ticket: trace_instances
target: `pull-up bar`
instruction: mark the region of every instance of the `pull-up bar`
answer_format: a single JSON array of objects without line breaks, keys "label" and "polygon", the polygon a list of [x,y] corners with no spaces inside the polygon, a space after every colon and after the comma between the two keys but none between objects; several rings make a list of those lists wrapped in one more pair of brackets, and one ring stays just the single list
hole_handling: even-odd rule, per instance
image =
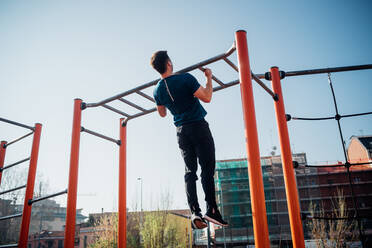
[{"label": "pull-up bar", "polygon": [[0,121],[11,124],[17,126],[32,130],[33,131],[34,131],[34,127],[29,126],[24,124],[9,120],[4,118],[0,118]]},{"label": "pull-up bar", "polygon": [[[250,167],[249,165],[251,188],[252,208],[254,213],[253,217],[256,247],[269,247],[269,243],[268,229],[264,196],[262,173],[260,163],[260,156],[258,146],[258,139],[253,98],[252,83],[252,77],[268,93],[276,100],[276,95],[257,77],[252,74],[249,63],[246,35],[246,31],[238,31],[236,34],[236,41],[228,51],[178,71],[174,74],[186,73],[195,70],[199,70],[203,71],[204,67],[218,61],[223,60],[227,65],[240,74],[240,79],[225,83],[213,74],[213,80],[219,85],[212,88],[214,92],[239,84],[241,84],[242,99],[244,112],[246,130],[247,150]],[[118,244],[119,248],[126,248],[126,135],[126,127],[129,120],[137,118],[156,111],[156,108],[148,109],[130,101],[124,98],[132,94],[136,94],[155,104],[154,99],[142,91],[156,85],[160,79],[156,79],[135,88],[95,103],[86,103],[79,99],[75,99],[70,164],[65,236],[65,241],[64,246],[67,248],[74,248],[74,242],[78,172],[78,167],[82,110],[101,106],[126,118],[120,118],[120,140],[117,142],[120,146],[119,157],[119,200],[118,239]],[[107,104],[117,100],[134,108],[140,112],[131,115]],[[236,49],[238,53],[239,68],[232,62],[228,58]],[[90,131],[90,134],[115,142],[115,139]]]},{"label": "pull-up bar", "polygon": [[[372,69],[372,64],[367,64],[363,65],[348,66],[340,67],[336,67],[324,68],[316,69],[304,70],[294,71],[282,72],[284,73],[281,78],[282,79],[285,77],[297,76],[310,75],[317,74],[321,74],[337,72],[342,72],[360,70]],[[270,72],[266,72],[265,74],[256,74],[257,77],[261,79],[271,80]]]},{"label": "pull-up bar", "polygon": [[6,166],[0,168],[0,172],[4,171],[5,170],[15,166],[22,163],[30,160],[30,157],[23,159],[19,161]]},{"label": "pull-up bar", "polygon": [[97,137],[110,141],[117,144],[118,145],[120,145],[120,140],[116,140],[107,136],[101,134],[85,128],[83,127],[81,127],[81,132],[85,132]]},{"label": "pull-up bar", "polygon": [[[137,87],[125,92],[119,94],[96,103],[87,103],[86,106],[88,108],[101,106],[104,104],[111,102],[128,95],[135,93],[140,92],[140,91],[155,85],[161,79],[157,79]],[[234,43],[231,48],[225,53],[216,56],[193,65],[185,68],[174,73],[177,74],[184,73],[192,71],[196,69],[198,69],[215,62],[228,57],[236,50],[235,45]],[[140,94],[138,94],[142,96],[144,95]]]},{"label": "pull-up bar", "polygon": [[[18,244],[2,245],[1,247],[27,247],[27,244],[29,229],[31,214],[31,206],[27,204],[29,199],[32,199],[33,195],[36,172],[40,140],[42,124],[36,122],[35,127],[30,127],[30,126],[13,121],[2,118],[0,118],[0,121],[13,125],[32,130],[32,132],[25,135],[15,140],[8,143],[5,141],[1,141],[0,150],[0,184],[3,171],[21,163],[28,161],[30,161],[28,169],[27,184],[22,186],[18,186],[18,187],[1,192],[3,194],[26,188],[25,192],[25,196],[23,208],[23,212],[21,213],[0,217],[0,220],[5,220],[20,217],[22,217]],[[5,156],[7,147],[31,135],[33,134],[32,148],[30,157],[11,164],[4,167]]]},{"label": "pull-up bar", "polygon": [[[235,71],[239,73],[239,79],[225,83],[213,75],[213,80],[219,85],[213,88],[214,92],[239,84],[241,89],[245,129],[249,176],[255,243],[257,247],[270,247],[261,167],[258,140],[252,84],[252,79],[258,83],[274,100],[281,142],[282,154],[286,154],[282,158],[290,220],[292,237],[294,248],[304,248],[304,239],[297,191],[290,148],[283,100],[280,82],[285,76],[294,76],[352,70],[369,69],[372,65],[341,67],[299,71],[291,71],[287,72],[279,71],[277,67],[273,67],[266,74],[256,74],[252,73],[249,62],[247,40],[245,31],[237,31],[235,37],[236,43],[226,52],[175,72],[175,74],[185,73],[195,70],[204,70],[204,67],[217,61],[222,60]],[[75,99],[70,161],[65,240],[65,248],[74,248],[74,241],[77,191],[79,154],[82,110],[101,106],[124,117],[120,119],[120,136],[119,140],[114,139],[89,130],[89,133],[99,137],[116,143],[120,146],[119,155],[119,199],[118,242],[119,248],[126,248],[126,128],[128,121],[156,111],[156,108],[148,109],[124,98],[132,94],[136,94],[155,104],[154,99],[142,91],[158,84],[159,78],[137,87],[98,102],[86,103],[79,99]],[[128,105],[140,112],[131,115],[109,105],[108,104],[116,100]],[[237,66],[227,58],[237,49],[239,66]],[[260,80],[264,78],[272,81],[272,90]]]}]

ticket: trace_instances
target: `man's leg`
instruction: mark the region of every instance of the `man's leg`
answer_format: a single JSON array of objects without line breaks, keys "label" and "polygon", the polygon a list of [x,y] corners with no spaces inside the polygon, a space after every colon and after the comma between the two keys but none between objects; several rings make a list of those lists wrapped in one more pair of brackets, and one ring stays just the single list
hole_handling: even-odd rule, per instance
[{"label": "man's leg", "polygon": [[199,159],[199,163],[201,167],[201,181],[205,195],[205,199],[208,208],[211,207],[216,207],[215,190],[214,180],[215,166],[215,148],[214,141],[209,128],[208,123],[204,122],[206,123],[202,123],[196,133],[197,135],[196,137],[198,140],[196,144],[196,154]]},{"label": "man's leg", "polygon": [[185,185],[188,203],[191,211],[192,212],[191,219],[192,224],[193,228],[202,229],[207,227],[207,224],[202,216],[197,197],[196,180],[198,179],[196,174],[197,170],[197,158],[194,146],[192,144],[191,140],[189,139],[190,135],[188,132],[187,128],[179,127],[177,129],[177,133],[178,141],[182,156],[185,162],[185,175],[184,177],[185,181]]},{"label": "man's leg", "polygon": [[204,217],[205,219],[218,225],[227,226],[227,222],[224,221],[217,207],[215,196],[214,174],[215,172],[215,148],[214,141],[207,122],[201,124],[199,131],[198,129],[197,134],[199,135],[195,136],[199,139],[196,147],[196,151],[202,171],[201,174],[201,179],[203,187],[205,194],[205,198],[207,205],[207,212]]},{"label": "man's leg", "polygon": [[184,127],[177,127],[177,135],[179,147],[183,158],[185,163],[185,174],[184,176],[186,193],[187,197],[188,204],[192,213],[201,212],[199,205],[197,195],[196,185],[196,181],[198,178],[196,173],[197,171],[197,156],[194,148]]}]

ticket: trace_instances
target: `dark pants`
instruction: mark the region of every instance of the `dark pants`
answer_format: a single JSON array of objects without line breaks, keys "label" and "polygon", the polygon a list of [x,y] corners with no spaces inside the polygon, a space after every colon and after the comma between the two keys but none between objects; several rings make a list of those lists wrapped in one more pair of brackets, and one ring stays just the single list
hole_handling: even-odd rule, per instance
[{"label": "dark pants", "polygon": [[190,208],[191,212],[201,212],[197,198],[196,181],[198,178],[196,173],[198,167],[196,162],[199,162],[201,169],[201,181],[205,195],[205,200],[207,204],[207,208],[214,207],[216,206],[214,181],[215,163],[215,148],[213,138],[210,131],[208,123],[204,120],[177,127],[177,135],[179,147],[183,158],[185,162],[185,177],[184,175],[188,203]]}]

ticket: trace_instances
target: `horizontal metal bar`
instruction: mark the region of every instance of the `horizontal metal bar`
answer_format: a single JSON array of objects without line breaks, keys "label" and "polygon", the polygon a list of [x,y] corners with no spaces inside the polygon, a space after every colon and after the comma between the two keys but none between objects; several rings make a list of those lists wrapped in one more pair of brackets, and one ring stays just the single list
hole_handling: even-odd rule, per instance
[{"label": "horizontal metal bar", "polygon": [[120,140],[117,140],[104,135],[98,133],[90,130],[83,127],[81,127],[81,132],[85,132],[90,134],[101,138],[112,142],[117,144],[120,145]]},{"label": "horizontal metal bar", "polygon": [[14,125],[28,129],[32,130],[33,131],[34,131],[34,127],[29,126],[24,124],[9,120],[8,119],[0,118],[0,121],[8,123]]},{"label": "horizontal metal bar", "polygon": [[147,114],[154,112],[158,109],[157,108],[154,108],[147,110],[144,112],[143,112],[133,115],[128,118],[127,118],[126,122],[132,119],[134,119]]},{"label": "horizontal metal bar", "polygon": [[[220,85],[223,86],[224,84],[224,83],[212,74],[212,79]],[[205,70],[205,68],[201,67],[198,69],[201,70],[203,73]]]},{"label": "horizontal metal bar", "polygon": [[372,162],[365,162],[363,163],[350,163],[350,166],[354,166],[365,165],[372,164]]},{"label": "horizontal metal bar", "polygon": [[367,112],[363,113],[353,114],[347,115],[343,115],[340,117],[352,117],[359,116],[368,115],[372,114],[372,112]]},{"label": "horizontal metal bar", "polygon": [[30,160],[30,156],[29,158],[26,158],[22,160],[9,165],[5,166],[2,168],[0,168],[0,172],[1,172],[14,166],[20,164],[29,160]]},{"label": "horizontal metal bar", "polygon": [[307,165],[309,164],[305,165],[305,167],[313,167],[317,168],[330,167],[343,167],[346,165],[342,164],[337,165],[339,164],[329,165]]},{"label": "horizontal metal bar", "polygon": [[339,115],[332,117],[327,117],[311,118],[295,117],[291,117],[291,119],[296,120],[310,120],[308,121],[315,120],[325,120],[338,119],[352,117],[367,115],[368,115],[372,114],[372,112],[366,112],[364,113],[353,114],[345,115]]},{"label": "horizontal metal bar", "polygon": [[41,197],[40,197],[33,199],[28,200],[28,205],[31,205],[36,202],[44,200],[50,198],[55,197],[60,195],[65,194],[67,193],[67,189],[64,189],[66,190],[60,192],[45,196]]},{"label": "horizontal metal bar", "polygon": [[264,90],[272,96],[274,100],[278,99],[278,96],[269,88],[265,85],[266,84],[262,82],[255,74],[251,72],[252,77]]},{"label": "horizontal metal bar", "polygon": [[[227,88],[231,87],[232,86],[239,84],[239,80],[236,80],[225,84],[222,86],[218,86],[214,88],[213,89],[214,92]],[[144,112],[139,113],[131,116],[125,120],[126,122],[132,119],[138,118],[139,117],[156,111],[157,109],[155,108],[151,108],[153,109],[147,110]]]},{"label": "horizontal metal bar", "polygon": [[231,61],[227,58],[222,59],[228,64],[237,72],[239,72],[239,68]]},{"label": "horizontal metal bar", "polygon": [[129,117],[130,115],[117,109],[105,104],[104,104],[101,106],[112,111],[121,115],[126,116],[124,117]]},{"label": "horizontal metal bar", "polygon": [[18,247],[18,244],[8,244],[6,245],[0,245],[0,248],[4,248],[13,247]]},{"label": "horizontal metal bar", "polygon": [[17,139],[10,142],[5,145],[6,147],[10,146],[10,145],[15,143],[33,134],[34,132],[33,131]]},{"label": "horizontal metal bar", "polygon": [[22,215],[22,213],[17,213],[19,214],[15,214],[6,216],[0,217],[0,221],[14,218],[21,217]]},{"label": "horizontal metal bar", "polygon": [[221,54],[211,58],[198,63],[191,66],[185,68],[176,72],[175,74],[190,72],[191,71],[212,63],[213,63],[224,58],[228,57],[236,50],[235,43],[234,43],[230,49],[225,53]]},{"label": "horizontal metal bar", "polygon": [[335,119],[335,117],[327,117],[313,118],[309,118],[295,117],[291,117],[291,119],[296,120],[328,120]]},{"label": "horizontal metal bar", "polygon": [[137,91],[136,93],[141,96],[153,102],[154,104],[155,102],[155,100],[151,97],[144,93],[140,91]]},{"label": "horizontal metal bar", "polygon": [[[291,71],[285,72],[285,75],[286,77],[295,76],[310,75],[315,74],[322,74],[326,73],[341,72],[359,70],[372,69],[372,64],[367,64],[365,65],[347,66],[343,67],[323,68],[319,69],[315,69],[296,71]],[[256,74],[257,77],[261,79],[265,79],[265,74]]]},{"label": "horizontal metal bar", "polygon": [[121,101],[122,101],[122,102],[127,104],[141,111],[145,111],[147,110],[143,108],[125,99],[121,98],[117,99]]},{"label": "horizontal metal bar", "polygon": [[285,72],[285,76],[287,77],[294,76],[298,76],[314,74],[330,73],[335,72],[339,72],[350,71],[359,70],[372,69],[372,64],[368,64],[364,65],[349,66],[341,67],[326,68],[307,70],[295,71],[291,71]]},{"label": "horizontal metal bar", "polygon": [[361,216],[357,217],[352,216],[348,217],[336,217],[320,216],[308,216],[310,215],[306,216],[306,218],[311,219],[316,219],[333,220],[344,220],[361,219],[372,219],[372,216]]},{"label": "horizontal metal bar", "polygon": [[216,92],[223,89],[228,88],[232,86],[234,86],[240,83],[240,81],[238,80],[234,80],[234,81],[224,84],[224,86],[220,86],[213,88],[213,92]]},{"label": "horizontal metal bar", "polygon": [[0,196],[1,195],[15,191],[26,187],[26,185],[23,185],[15,188],[0,192]]},{"label": "horizontal metal bar", "polygon": [[[125,96],[136,92],[155,85],[160,79],[157,79],[150,82],[132,89],[128,91],[121,93],[96,103],[90,103],[86,104],[86,107],[97,107],[112,101],[116,100]],[[229,56],[236,50],[235,44],[233,44],[231,48],[225,53],[216,56],[193,65],[185,68],[174,73],[174,74],[178,74],[182,73],[189,72],[198,68],[212,63]]]}]

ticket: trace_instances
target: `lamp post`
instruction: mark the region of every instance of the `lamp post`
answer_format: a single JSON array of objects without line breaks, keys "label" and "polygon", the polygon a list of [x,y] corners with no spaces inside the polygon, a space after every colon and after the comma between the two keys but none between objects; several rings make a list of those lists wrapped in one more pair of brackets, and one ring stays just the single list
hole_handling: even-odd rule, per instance
[{"label": "lamp post", "polygon": [[[221,207],[222,215],[224,218],[224,214],[223,201],[223,195],[222,188],[222,184],[220,183],[220,197]],[[224,242],[224,248],[226,248],[226,239],[225,228],[223,225],[222,229],[223,227]]]},{"label": "lamp post", "polygon": [[141,212],[143,211],[142,202],[142,183],[143,181],[141,177],[137,178],[138,182],[139,180],[141,184],[141,197],[140,206],[141,210],[140,208]]},{"label": "lamp post", "polygon": [[137,178],[138,182],[139,180],[141,184],[141,194],[140,209],[140,229],[142,229],[143,223],[143,212],[142,197],[142,185],[143,181],[141,177]]}]

